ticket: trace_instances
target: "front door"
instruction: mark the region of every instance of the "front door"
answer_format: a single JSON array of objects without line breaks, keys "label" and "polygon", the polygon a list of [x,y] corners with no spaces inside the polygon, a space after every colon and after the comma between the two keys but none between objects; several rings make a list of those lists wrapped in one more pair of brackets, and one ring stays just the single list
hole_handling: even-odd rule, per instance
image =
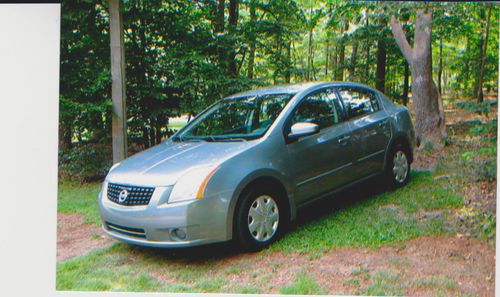
[{"label": "front door", "polygon": [[287,128],[295,123],[302,122],[316,123],[320,128],[319,133],[302,138],[287,144],[287,148],[296,187],[296,200],[299,205],[322,194],[330,191],[347,183],[352,180],[352,167],[355,149],[352,144],[349,124],[345,119],[345,115],[336,92],[331,89],[325,89],[311,93],[303,99],[292,114]]}]

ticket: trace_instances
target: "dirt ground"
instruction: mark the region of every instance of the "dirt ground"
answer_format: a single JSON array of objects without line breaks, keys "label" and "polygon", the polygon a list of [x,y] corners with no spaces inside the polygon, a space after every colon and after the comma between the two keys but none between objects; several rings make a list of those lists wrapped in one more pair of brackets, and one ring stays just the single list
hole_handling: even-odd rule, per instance
[{"label": "dirt ground", "polygon": [[62,261],[85,254],[94,249],[103,247],[114,241],[106,236],[99,227],[89,224],[84,224],[82,215],[62,213],[58,213],[57,236],[57,262]]},{"label": "dirt ground", "polygon": [[[381,247],[377,249],[349,248],[334,249],[317,259],[311,260],[307,256],[294,253],[286,254],[279,252],[271,253],[261,257],[256,254],[236,254],[221,260],[213,270],[222,271],[234,266],[238,267],[242,266],[253,273],[229,275],[228,281],[235,284],[252,283],[252,279],[260,275],[272,275],[267,284],[270,293],[279,293],[279,288],[293,282],[299,272],[304,272],[313,276],[320,286],[327,289],[330,294],[360,294],[360,290],[381,275],[399,284],[405,295],[412,296],[435,296],[435,290],[442,290],[448,295],[494,296],[494,273],[495,251],[494,246],[481,240],[467,238],[439,236],[427,236],[413,239],[402,244]],[[165,283],[176,282],[165,275],[159,273],[154,276]]]}]

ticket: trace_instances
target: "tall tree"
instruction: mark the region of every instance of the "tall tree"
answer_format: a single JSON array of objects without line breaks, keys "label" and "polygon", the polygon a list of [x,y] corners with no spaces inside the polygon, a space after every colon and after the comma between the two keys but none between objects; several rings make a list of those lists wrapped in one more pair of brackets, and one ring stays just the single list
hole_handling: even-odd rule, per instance
[{"label": "tall tree", "polygon": [[490,24],[492,8],[490,4],[488,11],[488,15],[486,21],[486,30],[485,35],[484,42],[481,42],[481,44],[485,43],[484,44],[481,48],[480,70],[479,74],[477,92],[477,98],[478,102],[483,102],[484,99],[483,88],[484,69],[485,65],[487,48],[489,36]]},{"label": "tall tree", "polygon": [[249,79],[253,79],[254,77],[255,58],[256,46],[256,32],[255,28],[257,19],[256,12],[256,1],[258,0],[250,0],[249,7],[250,14],[249,47],[249,54],[247,71],[247,75]]},{"label": "tall tree", "polygon": [[432,11],[426,8],[421,8],[417,10],[414,28],[414,44],[412,48],[405,37],[400,22],[392,15],[390,23],[394,37],[399,47],[411,68],[412,82],[412,97],[416,115],[416,120],[415,125],[417,146],[421,147],[431,147],[437,149],[444,147],[444,138],[446,135],[446,130],[442,108],[437,88],[432,78],[432,60],[431,39],[432,29],[431,25],[432,21]]},{"label": "tall tree", "polygon": [[[386,61],[387,57],[386,46],[386,42],[384,34],[380,34],[377,41],[377,56],[376,79],[376,89],[382,92],[385,92]],[[384,32],[385,30],[386,22],[384,16],[382,15],[379,20],[379,24],[380,30],[379,32]]]},{"label": "tall tree", "polygon": [[229,5],[229,18],[228,18],[230,45],[228,49],[229,53],[228,54],[228,71],[230,76],[236,77],[238,73],[236,58],[236,43],[235,41],[237,37],[236,34],[239,15],[239,0],[230,0]]},{"label": "tall tree", "polygon": [[113,111],[112,119],[113,151],[113,163],[119,162],[127,157],[127,128],[125,84],[125,56],[123,30],[122,11],[122,5],[121,0],[110,0],[110,36],[111,58],[112,89]]}]

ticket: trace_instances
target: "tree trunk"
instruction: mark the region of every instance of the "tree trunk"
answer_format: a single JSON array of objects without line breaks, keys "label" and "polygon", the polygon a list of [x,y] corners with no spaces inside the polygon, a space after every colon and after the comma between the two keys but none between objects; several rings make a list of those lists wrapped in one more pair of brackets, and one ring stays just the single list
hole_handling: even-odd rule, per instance
[{"label": "tree trunk", "polygon": [[326,40],[326,50],[325,59],[326,57],[325,66],[325,77],[328,77],[329,60],[330,50],[330,35],[328,30]]},{"label": "tree trunk", "polygon": [[489,35],[490,22],[492,6],[490,6],[488,12],[486,27],[486,30],[484,42],[484,46],[481,47],[481,55],[479,79],[478,87],[477,92],[477,98],[478,102],[483,102],[484,99],[483,88],[484,70],[487,53],[487,47]]},{"label": "tree trunk", "polygon": [[[308,75],[307,76],[307,80],[311,80],[311,75],[312,73],[314,77],[313,70],[314,67],[313,62],[313,53],[314,55],[313,46],[313,27],[310,25],[308,36],[308,50],[307,67],[307,71]],[[311,8],[311,16],[312,14],[312,6]]]},{"label": "tree trunk", "polygon": [[438,90],[440,95],[442,94],[442,81],[443,63],[443,45],[442,38],[441,36],[440,41],[439,56],[438,75],[438,83],[437,81],[438,86]]},{"label": "tree trunk", "polygon": [[218,4],[216,8],[215,15],[215,21],[214,28],[216,33],[220,33],[224,32],[224,16],[225,4],[225,0],[218,0]]},{"label": "tree trunk", "polygon": [[335,77],[335,80],[339,81],[343,81],[344,64],[345,56],[345,39],[344,35],[345,31],[347,31],[349,27],[349,21],[347,20],[346,19],[342,33],[342,36],[338,46],[338,60]]},{"label": "tree trunk", "polygon": [[110,38],[111,60],[112,92],[112,104],[113,108],[112,119],[112,133],[113,155],[113,163],[119,162],[127,157],[127,131],[125,77],[125,56],[123,30],[122,13],[122,0],[110,0],[109,4],[110,22]]},{"label": "tree trunk", "polygon": [[[214,33],[224,33],[224,22],[225,0],[218,0],[217,6],[214,7],[215,11],[214,12]],[[221,40],[218,36],[216,42],[216,49],[218,56],[218,61],[221,68],[225,70],[227,69],[227,65],[225,65],[226,61],[225,47],[223,46],[223,42],[225,39]]]},{"label": "tree trunk", "polygon": [[[385,86],[386,64],[387,54],[386,47],[385,36],[380,35],[378,39],[377,46],[377,56],[376,79],[376,89],[383,93],[385,92]],[[381,18],[380,21],[380,26],[382,32],[385,26],[386,26],[386,22]]]},{"label": "tree trunk", "polygon": [[409,82],[410,70],[407,61],[405,61],[404,64],[404,81],[402,99],[403,105],[407,106],[409,99],[408,94],[409,96]]},{"label": "tree trunk", "polygon": [[228,60],[228,71],[230,76],[235,77],[237,76],[237,64],[235,59],[236,57],[235,41],[236,37],[236,31],[239,14],[239,0],[230,0],[229,5],[229,17],[228,21],[229,27],[229,32],[231,39],[231,45],[229,49]]},{"label": "tree trunk", "polygon": [[256,42],[255,29],[254,31],[256,19],[256,5],[255,0],[251,0],[250,3],[250,27],[251,25],[250,31],[251,29],[250,36],[249,45],[250,49],[249,56],[249,60],[248,64],[247,75],[249,79],[253,79],[254,75],[255,60]]},{"label": "tree trunk", "polygon": [[349,78],[351,81],[355,81],[355,72],[357,56],[358,47],[358,43],[357,42],[353,45],[353,49],[352,51],[350,64],[349,73]]},{"label": "tree trunk", "polygon": [[286,83],[290,83],[291,81],[292,61],[291,52],[291,41],[287,41],[286,46],[286,68],[284,78],[285,76],[285,81]]},{"label": "tree trunk", "polygon": [[411,68],[412,82],[412,98],[416,116],[415,127],[417,147],[424,148],[428,147],[436,149],[441,149],[444,145],[444,138],[446,134],[444,115],[437,88],[432,78],[431,22],[432,22],[432,12],[419,9],[417,13],[416,21],[414,27],[415,34],[413,49],[409,44],[404,34],[400,23],[392,15],[391,20],[391,25],[392,31],[398,45]]},{"label": "tree trunk", "polygon": [[[370,52],[371,40],[367,38],[366,47],[366,54],[365,52],[366,58],[365,71],[364,76],[364,80],[367,81],[368,81],[369,77],[370,65]],[[366,28],[369,28],[369,18],[366,18]]]}]

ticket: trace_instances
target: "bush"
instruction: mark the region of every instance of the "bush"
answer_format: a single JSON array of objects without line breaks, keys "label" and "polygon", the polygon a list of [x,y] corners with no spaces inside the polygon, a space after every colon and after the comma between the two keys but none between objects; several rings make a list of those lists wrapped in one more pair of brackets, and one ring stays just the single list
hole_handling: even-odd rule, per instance
[{"label": "bush", "polygon": [[467,111],[479,114],[486,114],[486,115],[491,111],[491,107],[492,103],[491,101],[486,100],[480,103],[476,101],[461,101],[456,103],[456,106],[461,109],[467,110]]},{"label": "bush", "polygon": [[482,136],[487,135],[496,135],[497,131],[497,120],[493,120],[482,125],[482,123],[481,122],[477,123],[470,129],[470,133],[473,135],[478,135]]},{"label": "bush", "polygon": [[67,178],[83,182],[89,182],[103,179],[112,165],[112,152],[111,145],[97,144],[82,144],[69,149],[59,150],[59,175],[63,178]]}]

